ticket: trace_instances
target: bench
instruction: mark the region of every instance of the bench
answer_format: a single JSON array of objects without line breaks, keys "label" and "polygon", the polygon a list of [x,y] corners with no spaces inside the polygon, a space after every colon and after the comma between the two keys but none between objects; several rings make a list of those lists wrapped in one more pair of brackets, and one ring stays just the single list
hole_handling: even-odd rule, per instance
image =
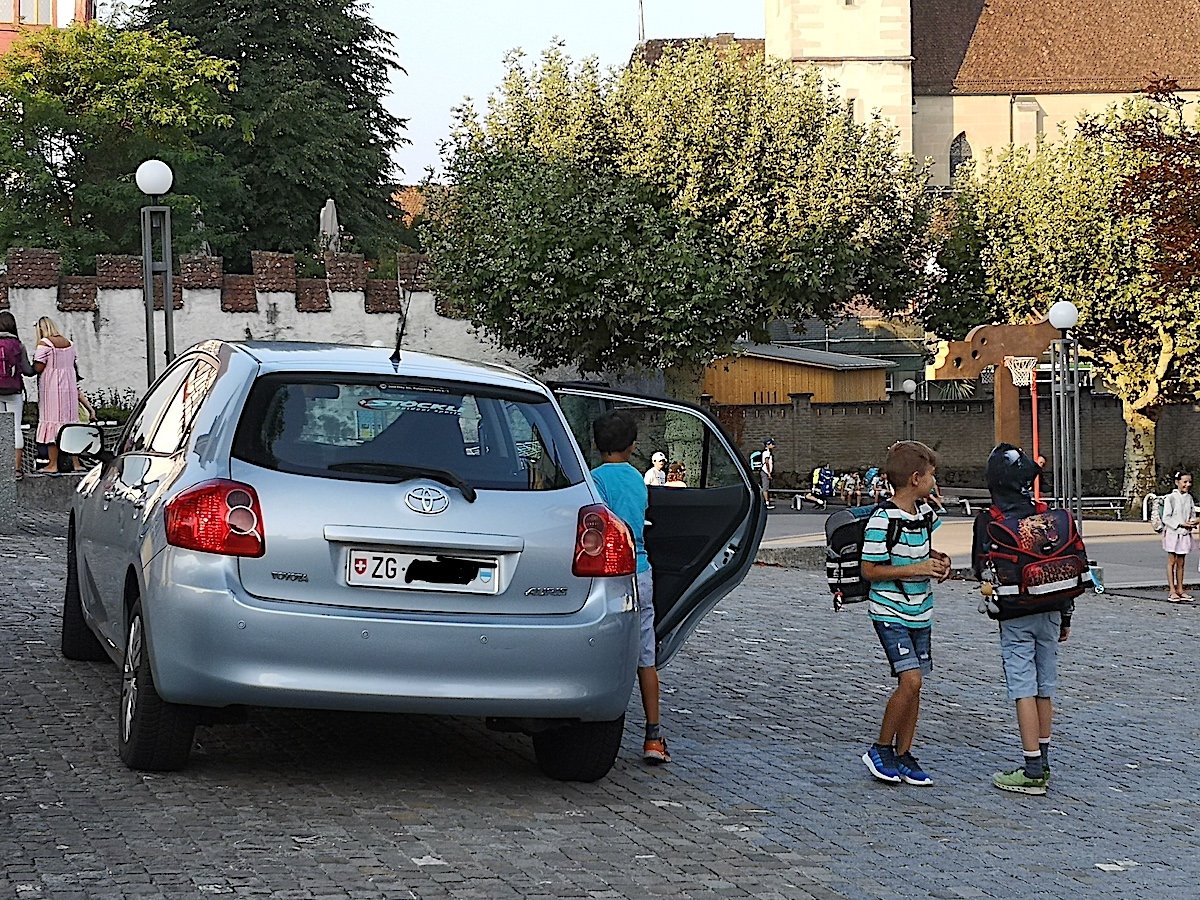
[{"label": "bench", "polygon": [[[771,487],[769,492],[773,500],[777,495],[786,499],[789,506],[794,509],[799,510],[804,508],[804,495],[811,493],[810,489],[777,488]],[[833,497],[826,497],[826,509],[836,499]]]},{"label": "bench", "polygon": [[[1094,496],[1080,498],[1079,505],[1081,512],[1101,511],[1114,513],[1116,519],[1121,520],[1123,515],[1130,503],[1130,498],[1122,496]],[[962,507],[963,513],[969,516],[976,512],[990,507],[990,500],[971,497],[959,497],[954,501]],[[1052,507],[1059,505],[1054,498],[1043,498]]]}]

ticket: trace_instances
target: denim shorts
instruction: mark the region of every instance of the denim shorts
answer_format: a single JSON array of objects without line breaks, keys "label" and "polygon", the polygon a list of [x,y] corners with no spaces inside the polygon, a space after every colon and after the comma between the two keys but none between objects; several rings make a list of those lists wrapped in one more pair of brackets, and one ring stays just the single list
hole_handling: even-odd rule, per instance
[{"label": "denim shorts", "polygon": [[655,610],[653,602],[653,590],[652,569],[637,573],[638,601],[640,628],[638,667],[654,667],[656,663]]},{"label": "denim shorts", "polygon": [[875,629],[890,665],[892,674],[897,677],[904,671],[919,670],[926,675],[932,672],[933,666],[931,648],[931,627],[911,628],[907,626],[872,620]]},{"label": "denim shorts", "polygon": [[1062,614],[1058,612],[1043,612],[1006,620],[1000,622],[1000,648],[1008,698],[1012,701],[1032,697],[1053,697],[1056,685],[1056,661]]}]

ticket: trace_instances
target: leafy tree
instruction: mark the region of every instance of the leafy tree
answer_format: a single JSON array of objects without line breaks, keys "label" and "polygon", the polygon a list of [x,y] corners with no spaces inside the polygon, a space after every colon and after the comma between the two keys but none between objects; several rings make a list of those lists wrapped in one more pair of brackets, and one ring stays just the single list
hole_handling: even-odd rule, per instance
[{"label": "leafy tree", "polygon": [[131,178],[139,163],[156,155],[174,166],[181,189],[167,198],[179,221],[176,229],[182,249],[194,246],[222,225],[216,216],[197,221],[198,193],[235,192],[214,170],[213,156],[192,140],[199,131],[224,129],[233,123],[223,104],[236,85],[234,64],[202,54],[193,40],[162,28],[126,33],[95,23],[34,32],[0,58],[0,175],[6,199],[0,207],[0,250],[19,245],[59,249],[69,270],[79,271],[89,266],[97,252],[134,252],[139,246],[138,208],[146,202]]},{"label": "leafy tree", "polygon": [[[1169,259],[1153,214],[1157,205],[1183,189],[1175,169],[1163,166],[1157,154],[1120,136],[1143,131],[1155,117],[1167,128],[1160,110],[1142,103],[1128,103],[1074,135],[1039,146],[1035,154],[1023,148],[1010,149],[986,165],[978,179],[962,183],[964,209],[972,210],[967,226],[980,236],[985,295],[1013,322],[1044,314],[1055,301],[1069,299],[1081,310],[1077,332],[1082,352],[1096,362],[1106,386],[1121,399],[1127,428],[1125,490],[1138,496],[1155,486],[1155,426],[1164,404],[1200,398],[1200,338],[1194,324],[1200,317],[1200,295],[1194,281],[1178,278],[1177,264]],[[1184,140],[1190,129],[1183,125],[1178,138]]]},{"label": "leafy tree", "polygon": [[577,65],[554,45],[529,72],[519,51],[506,57],[506,75],[484,116],[464,105],[442,158],[450,187],[432,193],[427,237],[436,288],[502,344],[549,366],[570,364],[585,372],[663,369],[671,394],[695,398],[705,365],[733,351],[738,337],[776,317],[830,316],[855,295],[897,307],[921,277],[918,249],[923,226],[923,173],[905,164],[894,152],[894,136],[879,122],[859,126],[842,103],[810,72],[799,73],[787,64],[699,42],[668,50],[653,67],[640,62],[604,77],[592,60]]},{"label": "leafy tree", "polygon": [[[329,197],[337,202],[340,222],[370,256],[396,243],[392,230],[399,227],[400,213],[391,200],[395,182],[391,154],[403,142],[404,121],[390,114],[382,105],[390,74],[399,67],[389,45],[392,35],[374,25],[363,0],[291,0],[285,3],[256,0],[143,0],[139,20],[151,24],[163,23],[193,37],[205,52],[238,62],[240,90],[231,102],[237,129],[211,129],[201,138],[204,145],[221,155],[244,188],[235,205],[241,231],[216,248],[244,264],[252,249],[293,251],[313,248],[320,210]],[[236,210],[221,210],[232,218]]]}]

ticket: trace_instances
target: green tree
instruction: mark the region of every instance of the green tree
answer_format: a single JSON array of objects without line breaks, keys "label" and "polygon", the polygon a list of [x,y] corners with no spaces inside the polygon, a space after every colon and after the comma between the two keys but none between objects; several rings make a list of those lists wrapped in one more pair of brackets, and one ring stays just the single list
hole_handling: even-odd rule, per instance
[{"label": "green tree", "polygon": [[449,187],[432,193],[427,239],[437,291],[471,314],[473,322],[506,346],[549,366],[571,364],[585,372],[662,369],[672,394],[695,397],[705,365],[732,352],[739,337],[777,317],[831,316],[856,295],[895,308],[911,295],[920,278],[924,174],[896,155],[894,135],[877,121],[861,126],[816,76],[783,63],[697,42],[667,50],[653,67],[640,62],[605,77],[592,60],[576,65],[555,45],[529,70],[517,51],[506,58],[506,76],[483,116],[464,105],[442,158]]},{"label": "green tree", "polygon": [[295,251],[314,247],[319,213],[328,197],[337,201],[340,222],[369,256],[395,245],[401,215],[392,200],[395,184],[392,152],[403,142],[404,121],[387,112],[382,103],[391,73],[399,68],[390,47],[392,35],[374,25],[363,0],[290,0],[286,3],[257,0],[144,0],[138,21],[164,24],[193,37],[205,52],[238,62],[240,89],[231,104],[238,128],[208,130],[201,141],[221,156],[244,189],[234,208],[221,211],[239,221],[239,231],[215,248],[244,266],[252,249]]},{"label": "green tree", "polygon": [[[965,196],[961,208],[972,210],[966,226],[980,237],[984,292],[1013,323],[1044,314],[1055,301],[1070,300],[1081,310],[1077,332],[1082,352],[1096,363],[1108,388],[1121,399],[1127,430],[1124,490],[1137,496],[1155,488],[1155,426],[1165,404],[1200,398],[1200,338],[1194,324],[1200,317],[1200,296],[1193,283],[1165,277],[1163,247],[1155,237],[1154,203],[1174,190],[1168,169],[1159,168],[1154,152],[1118,137],[1162,112],[1143,103],[1129,103],[1072,135],[1039,145],[1036,154],[1023,148],[1010,149],[984,166],[977,179],[959,184]],[[1159,171],[1154,190],[1144,195],[1145,175]]]},{"label": "green tree", "polygon": [[192,40],[164,28],[126,33],[95,23],[35,32],[0,58],[0,172],[6,195],[0,210],[0,249],[16,246],[40,246],[59,250],[69,271],[85,270],[99,252],[134,252],[139,246],[138,208],[146,202],[131,178],[139,163],[156,155],[174,166],[181,190],[166,198],[175,211],[180,248],[187,250],[221,227],[217,217],[198,221],[199,195],[235,189],[214,173],[213,155],[196,144],[193,137],[201,131],[225,129],[233,123],[223,104],[236,85],[234,64],[202,54]]}]

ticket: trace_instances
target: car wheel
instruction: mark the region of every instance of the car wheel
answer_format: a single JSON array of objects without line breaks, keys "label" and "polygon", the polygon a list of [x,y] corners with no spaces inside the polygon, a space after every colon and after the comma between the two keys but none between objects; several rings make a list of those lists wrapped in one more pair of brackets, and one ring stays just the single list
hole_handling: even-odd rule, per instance
[{"label": "car wheel", "polygon": [[196,713],[191,707],[165,701],[158,695],[153,680],[141,606],[136,602],[131,613],[123,663],[119,721],[119,748],[122,761],[132,769],[156,771],[171,771],[183,768],[189,757],[196,725]]},{"label": "car wheel", "polygon": [[624,725],[624,716],[612,721],[575,723],[551,728],[534,734],[532,738],[537,762],[542,771],[551,778],[566,781],[594,782],[608,774],[614,763],[620,747]]},{"label": "car wheel", "polygon": [[74,524],[69,529],[67,544],[67,562],[66,583],[63,602],[61,636],[61,650],[64,657],[71,660],[92,661],[108,660],[108,656],[100,642],[89,627],[83,617],[79,584]]}]

